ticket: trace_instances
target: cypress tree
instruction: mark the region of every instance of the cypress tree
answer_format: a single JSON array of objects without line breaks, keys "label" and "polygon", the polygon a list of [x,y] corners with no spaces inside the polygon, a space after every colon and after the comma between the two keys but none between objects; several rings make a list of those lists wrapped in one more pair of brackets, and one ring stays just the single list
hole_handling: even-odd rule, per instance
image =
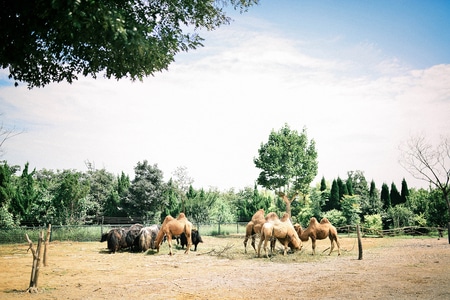
[{"label": "cypress tree", "polygon": [[391,208],[391,201],[389,192],[389,188],[387,184],[385,183],[383,183],[381,190],[380,198],[383,204],[383,207],[386,211],[390,206]]},{"label": "cypress tree", "polygon": [[326,187],[326,182],[324,177],[322,177],[320,184],[320,191],[322,192],[326,190],[327,186]]},{"label": "cypress tree", "polygon": [[348,194],[348,195],[352,196],[354,194],[353,189],[353,185],[351,177],[348,177],[347,181],[346,182],[346,186]]},{"label": "cypress tree", "polygon": [[400,200],[401,198],[401,203],[406,203],[407,200],[409,196],[409,191],[405,178],[403,178],[402,182],[401,193]]},{"label": "cypress tree", "polygon": [[337,183],[339,194],[339,200],[341,200],[342,199],[344,195],[348,195],[347,187],[346,186],[342,180],[341,180],[339,176],[337,179]]},{"label": "cypress tree", "polygon": [[339,194],[339,188],[336,180],[333,180],[330,193],[330,197],[326,204],[324,208],[324,211],[328,211],[334,209],[340,209],[339,199],[340,201]]},{"label": "cypress tree", "polygon": [[400,193],[399,193],[397,188],[394,182],[392,182],[391,186],[390,195],[391,205],[394,206],[395,206],[401,203],[401,198]]}]

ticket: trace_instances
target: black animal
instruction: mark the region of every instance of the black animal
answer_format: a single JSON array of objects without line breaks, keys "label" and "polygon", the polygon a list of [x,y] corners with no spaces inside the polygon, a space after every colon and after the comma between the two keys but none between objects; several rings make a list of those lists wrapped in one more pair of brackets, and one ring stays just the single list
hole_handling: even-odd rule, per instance
[{"label": "black animal", "polygon": [[107,248],[112,252],[110,253],[114,253],[119,250],[128,247],[126,241],[126,232],[123,228],[120,228],[116,229],[112,229],[107,233],[103,234],[101,238],[101,242],[107,241]]},{"label": "black animal", "polygon": [[[203,241],[198,230],[193,228],[191,234],[192,244],[195,245],[194,251],[198,250],[197,249],[197,245],[200,243],[203,243]],[[184,246],[187,246],[187,239],[184,233],[183,232],[180,236],[180,238],[182,249],[184,249]]]}]

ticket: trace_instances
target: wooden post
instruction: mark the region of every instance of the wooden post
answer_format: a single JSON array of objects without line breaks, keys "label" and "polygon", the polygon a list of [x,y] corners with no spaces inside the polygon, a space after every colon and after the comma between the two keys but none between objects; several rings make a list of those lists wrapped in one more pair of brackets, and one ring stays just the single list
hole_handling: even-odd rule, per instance
[{"label": "wooden post", "polygon": [[49,244],[51,233],[51,224],[49,224],[48,227],[45,243],[44,250],[43,262],[44,266],[46,266],[48,265],[47,252],[47,248]]},{"label": "wooden post", "polygon": [[[38,283],[39,273],[41,261],[41,247],[44,240],[44,234],[41,230],[39,234],[38,244],[35,250],[33,247],[33,244],[27,233],[26,238],[29,244],[29,249],[26,251],[31,250],[33,257],[33,261],[31,274],[29,288],[25,291],[30,293],[34,293],[38,292]],[[50,237],[51,225],[49,225],[45,244],[44,248],[44,267],[46,264],[46,250]]]},{"label": "wooden post", "polygon": [[358,260],[362,260],[363,256],[363,253],[362,244],[360,230],[360,225],[358,224],[356,229],[357,229],[358,246],[359,256],[358,255]]}]

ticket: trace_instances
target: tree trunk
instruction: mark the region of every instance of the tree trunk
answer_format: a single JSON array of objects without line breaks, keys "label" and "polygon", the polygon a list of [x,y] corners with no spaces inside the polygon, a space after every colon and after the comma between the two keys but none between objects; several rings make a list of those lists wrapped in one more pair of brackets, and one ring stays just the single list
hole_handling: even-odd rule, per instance
[{"label": "tree trunk", "polygon": [[362,260],[363,256],[363,253],[362,244],[360,230],[360,226],[358,223],[357,227],[357,231],[358,245],[358,251],[359,253],[358,260]]},{"label": "tree trunk", "polygon": [[290,200],[284,193],[280,192],[279,191],[279,195],[283,200],[286,206],[286,214],[287,212],[290,218],[291,216],[291,204],[295,199],[298,195],[298,193],[296,193]]},{"label": "tree trunk", "polygon": [[[32,241],[31,241],[26,233],[26,238],[29,244],[29,249],[26,251],[31,250],[33,257],[33,261],[31,274],[29,287],[26,291],[30,293],[38,293],[38,281],[42,255],[41,254],[41,247],[44,240],[44,234],[42,230],[39,235],[38,244],[35,251]],[[51,229],[51,225],[49,224],[47,235],[44,247],[44,267],[47,262],[47,246],[49,242]]]}]

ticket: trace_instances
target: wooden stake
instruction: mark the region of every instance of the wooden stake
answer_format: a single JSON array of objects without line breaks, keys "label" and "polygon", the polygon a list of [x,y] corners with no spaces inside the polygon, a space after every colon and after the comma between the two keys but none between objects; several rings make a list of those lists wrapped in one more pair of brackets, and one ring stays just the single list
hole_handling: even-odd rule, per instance
[{"label": "wooden stake", "polygon": [[357,227],[357,231],[358,245],[358,249],[359,253],[358,260],[362,260],[363,256],[363,253],[362,244],[360,230],[360,226],[358,223]]},{"label": "wooden stake", "polygon": [[[27,251],[31,250],[33,257],[33,261],[29,287],[25,292],[34,293],[38,293],[38,283],[39,273],[42,255],[41,254],[41,247],[44,240],[44,235],[43,231],[40,231],[38,242],[38,244],[35,251],[33,247],[33,243],[27,233],[26,236],[27,242],[29,243],[29,247]],[[51,225],[49,225],[45,244],[44,249],[44,266],[46,265],[47,259],[46,257],[47,255],[46,251],[49,240],[50,239]]]}]

